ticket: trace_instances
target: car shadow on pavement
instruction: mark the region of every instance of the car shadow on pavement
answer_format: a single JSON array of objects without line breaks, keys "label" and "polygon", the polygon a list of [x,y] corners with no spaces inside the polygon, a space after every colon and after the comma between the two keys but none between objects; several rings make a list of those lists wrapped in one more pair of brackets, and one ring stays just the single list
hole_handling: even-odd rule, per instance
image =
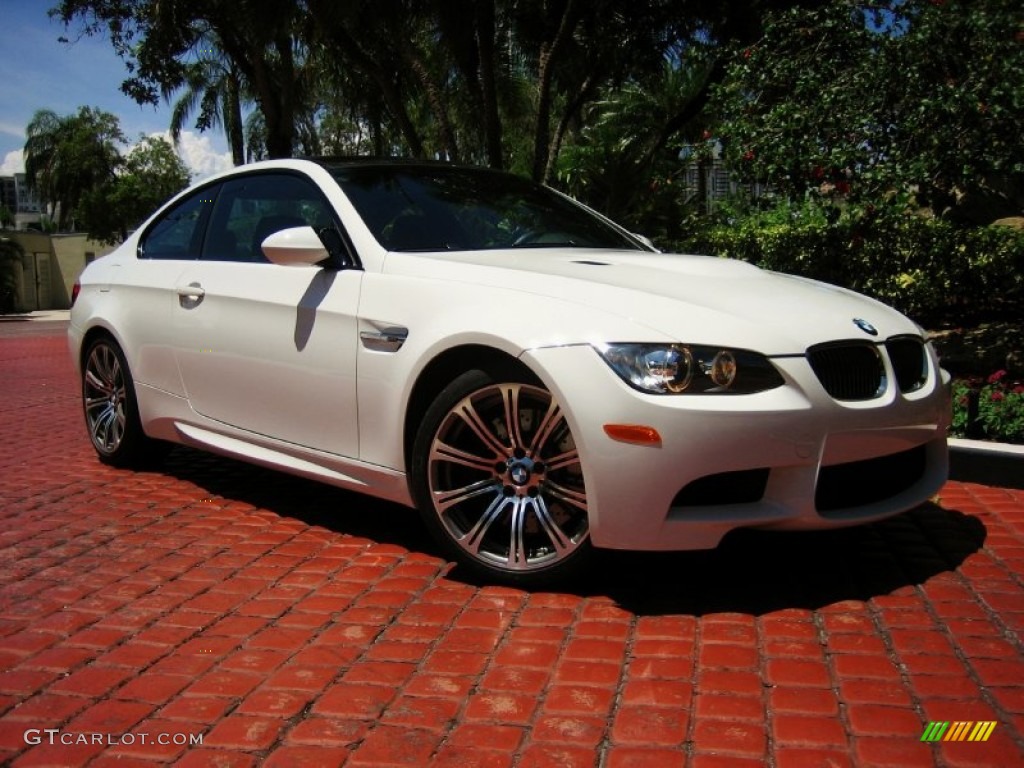
[{"label": "car shadow on pavement", "polygon": [[952,571],[983,545],[987,530],[978,518],[929,503],[886,521],[831,531],[779,532],[748,530],[734,531],[714,550],[678,553],[602,553],[604,561],[594,572],[599,575],[586,591],[611,596],[621,606],[639,615],[674,613],[701,615],[718,612],[736,612],[759,615],[790,608],[813,610],[845,600],[863,601],[912,585],[918,585],[943,572]]},{"label": "car shadow on pavement", "polygon": [[[783,532],[744,530],[731,532],[715,550],[665,553],[600,551],[596,563],[580,581],[566,587],[564,591],[584,597],[605,596],[635,615],[685,614],[698,616],[721,611],[758,615],[789,608],[813,610],[845,600],[866,600],[926,581],[941,573],[954,570],[970,555],[984,546],[986,528],[978,518],[930,503],[882,522],[829,531]],[[443,555],[414,510],[316,482],[178,446],[160,470],[198,486],[209,493],[321,527],[341,535],[358,537],[443,559]],[[487,586],[455,566],[444,578],[478,587]]]},{"label": "car shadow on pavement", "polygon": [[270,469],[179,446],[174,448],[159,470],[181,480],[193,483],[213,495],[244,503],[344,535],[363,538],[441,557],[440,552],[414,510],[403,506]]}]

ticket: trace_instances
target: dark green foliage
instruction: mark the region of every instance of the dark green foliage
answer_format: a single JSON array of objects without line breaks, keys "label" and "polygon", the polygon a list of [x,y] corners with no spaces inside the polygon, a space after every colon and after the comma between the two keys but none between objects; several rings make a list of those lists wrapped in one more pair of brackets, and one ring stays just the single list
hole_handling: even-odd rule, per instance
[{"label": "dark green foliage", "polygon": [[15,311],[18,285],[17,265],[24,253],[23,249],[19,243],[8,238],[0,238],[0,314],[7,314]]},{"label": "dark green foliage", "polygon": [[103,183],[89,190],[84,194],[78,210],[78,216],[92,239],[108,243],[119,242],[125,238],[128,230],[143,221],[161,204],[188,185],[190,178],[189,173],[168,142],[159,138],[145,137],[125,156],[119,160],[117,172]]},{"label": "dark green foliage", "polygon": [[76,210],[86,192],[111,180],[120,160],[118,144],[125,142],[118,119],[110,113],[88,107],[80,107],[77,113],[62,117],[50,110],[36,111],[26,130],[27,139],[24,149],[25,168],[28,181],[43,202],[54,206],[58,213],[58,228],[66,229],[72,224]]},{"label": "dark green foliage", "polygon": [[114,243],[124,238],[128,229],[150,213],[160,203],[186,186],[190,179],[188,171],[167,141],[146,137],[124,157],[118,147],[126,141],[116,116],[97,109],[82,106],[76,114],[62,117],[48,110],[39,110],[28,125],[25,152],[26,177],[44,202],[54,206],[59,211],[58,230],[74,228],[87,231],[95,240]]},{"label": "dark green foliage", "polygon": [[1024,317],[1024,232],[1003,226],[965,227],[943,220],[911,213],[895,204],[841,209],[811,202],[801,205],[782,204],[772,210],[734,218],[725,217],[693,232],[688,239],[678,244],[679,249],[744,259],[769,269],[811,277],[866,293],[909,314],[921,323],[936,323],[953,316],[962,324],[981,317]]},{"label": "dark green foliage", "polygon": [[728,165],[742,178],[767,182],[780,194],[799,197],[809,191],[831,186],[852,200],[877,200],[895,190],[916,190],[919,201],[939,215],[982,223],[1024,211],[1024,32],[1019,2],[1012,0],[892,0],[868,3],[835,0],[818,9],[794,8],[768,16],[764,36],[757,44],[735,49],[725,81],[717,90],[718,133]]}]

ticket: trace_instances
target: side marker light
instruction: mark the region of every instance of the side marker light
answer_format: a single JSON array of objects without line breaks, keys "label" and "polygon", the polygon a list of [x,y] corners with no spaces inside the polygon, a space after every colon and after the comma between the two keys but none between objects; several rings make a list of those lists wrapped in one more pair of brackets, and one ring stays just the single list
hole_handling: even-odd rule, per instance
[{"label": "side marker light", "polygon": [[649,426],[625,424],[607,424],[603,426],[605,433],[612,439],[623,442],[642,445],[661,445],[661,437],[657,430]]}]

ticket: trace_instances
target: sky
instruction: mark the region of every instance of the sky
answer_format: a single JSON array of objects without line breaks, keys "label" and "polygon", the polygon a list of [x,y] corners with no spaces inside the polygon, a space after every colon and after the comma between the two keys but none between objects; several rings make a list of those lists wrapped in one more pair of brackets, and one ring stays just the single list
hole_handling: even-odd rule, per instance
[{"label": "sky", "polygon": [[[0,0],[0,176],[23,171],[22,149],[25,142],[25,128],[37,109],[50,109],[62,116],[77,112],[80,106],[97,107],[118,116],[123,133],[133,144],[143,135],[166,134],[170,122],[171,107],[166,104],[141,106],[120,92],[120,85],[126,76],[125,66],[105,37],[80,37],[76,26],[66,30],[61,22],[49,18],[47,10],[57,4],[55,0]],[[231,166],[230,154],[222,131],[215,129],[201,134],[193,130],[183,132],[177,151],[191,171],[195,180]],[[73,42],[62,43],[57,40],[63,35]]]}]

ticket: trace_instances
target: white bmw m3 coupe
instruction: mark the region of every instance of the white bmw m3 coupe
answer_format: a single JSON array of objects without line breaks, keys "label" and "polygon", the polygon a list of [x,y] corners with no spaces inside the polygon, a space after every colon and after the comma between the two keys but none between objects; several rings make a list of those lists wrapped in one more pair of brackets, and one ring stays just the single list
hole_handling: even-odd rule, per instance
[{"label": "white bmw m3 coupe", "polygon": [[946,479],[950,381],[917,324],[876,301],[839,288],[715,257],[659,253],[643,240],[559,193],[511,175],[475,168],[412,162],[280,160],[247,165],[203,181],[170,201],[111,254],[87,266],[76,288],[68,338],[81,378],[86,427],[100,460],[120,467],[150,461],[171,443],[186,444],[415,507],[450,558],[487,579],[532,587],[578,574],[595,548],[674,550],[713,548],[733,528],[825,529],[878,520],[919,505],[936,492]]}]

